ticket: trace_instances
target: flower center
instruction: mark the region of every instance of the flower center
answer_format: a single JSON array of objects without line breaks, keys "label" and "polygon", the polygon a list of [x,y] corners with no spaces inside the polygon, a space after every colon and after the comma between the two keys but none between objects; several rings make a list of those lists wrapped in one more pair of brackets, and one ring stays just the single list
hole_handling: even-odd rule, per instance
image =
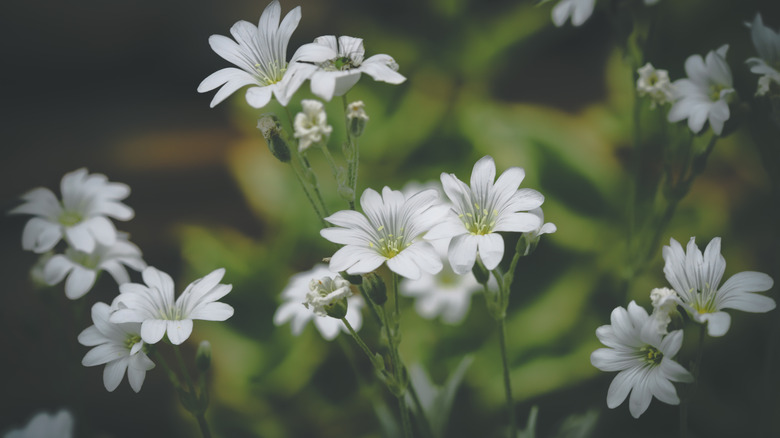
[{"label": "flower center", "polygon": [[720,99],[721,95],[721,91],[727,88],[726,86],[719,84],[714,84],[710,86],[710,99],[713,101],[717,101]]},{"label": "flower center", "polygon": [[88,269],[92,270],[96,270],[100,261],[100,256],[96,253],[92,254],[70,248],[66,248],[66,257],[75,263],[79,264]]},{"label": "flower center", "polygon": [[708,283],[705,283],[703,289],[698,292],[692,289],[689,293],[693,298],[691,305],[698,313],[711,313],[716,311],[715,301],[716,293],[718,291],[712,289]]},{"label": "flower center", "polygon": [[659,365],[663,358],[663,353],[654,347],[647,345],[640,349],[641,358],[647,363],[651,365]]},{"label": "flower center", "polygon": [[331,60],[328,60],[318,64],[319,67],[327,71],[343,71],[352,69],[356,68],[360,65],[354,61],[351,57],[346,56],[342,56]]},{"label": "flower center", "polygon": [[64,226],[69,227],[77,224],[82,221],[83,217],[79,212],[69,211],[66,210],[62,212],[58,218],[59,223]]},{"label": "flower center", "polygon": [[287,69],[287,62],[280,63],[273,61],[267,64],[255,63],[255,75],[258,80],[264,87],[281,81]]},{"label": "flower center", "polygon": [[392,233],[388,233],[386,227],[383,225],[375,229],[378,233],[379,238],[376,243],[372,242],[369,242],[369,247],[374,248],[383,256],[389,259],[395,256],[407,247],[411,245],[411,242],[406,242],[406,236],[403,235],[404,227],[399,228],[401,234],[395,235]]},{"label": "flower center", "polygon": [[459,215],[459,217],[468,231],[473,235],[483,235],[491,233],[496,223],[496,219],[499,213],[496,209],[489,210],[474,203],[473,208],[469,211]]},{"label": "flower center", "polygon": [[139,334],[129,334],[126,339],[124,343],[124,345],[128,350],[132,349],[133,346],[142,340]]}]

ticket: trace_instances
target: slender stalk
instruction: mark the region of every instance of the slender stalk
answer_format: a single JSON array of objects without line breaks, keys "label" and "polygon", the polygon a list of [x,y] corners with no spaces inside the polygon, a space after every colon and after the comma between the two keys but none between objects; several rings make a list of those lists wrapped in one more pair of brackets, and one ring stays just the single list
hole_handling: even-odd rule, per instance
[{"label": "slender stalk", "polygon": [[326,226],[328,225],[324,218],[325,216],[320,210],[313,198],[307,187],[307,184],[304,180],[295,166],[290,161],[289,163],[306,196],[316,213],[321,222]]},{"label": "slender stalk", "polygon": [[514,404],[512,392],[506,343],[505,324],[505,319],[502,318],[497,321],[499,328],[499,337],[502,360],[503,368],[503,374],[507,407],[507,411],[509,426],[509,438],[515,438],[517,434],[514,410]]},{"label": "slender stalk", "polygon": [[[295,171],[307,197],[323,223],[327,226],[327,222],[325,222],[324,217],[329,216],[328,210],[320,192],[316,179],[312,169],[307,160],[298,152],[297,144],[289,148],[292,156],[294,156],[303,171],[312,174],[315,180],[315,183],[309,183],[305,177],[299,173],[295,166],[292,166]],[[287,116],[291,131],[289,132],[294,132],[293,120],[294,120],[289,108],[284,107]],[[319,204],[316,203],[314,198],[309,191],[309,186],[314,193]]]},{"label": "slender stalk", "polygon": [[413,436],[408,408],[406,404],[405,394],[406,386],[404,376],[404,366],[400,359],[398,347],[398,324],[400,320],[400,310],[398,288],[399,279],[397,274],[393,272],[392,277],[392,284],[391,291],[395,302],[394,329],[390,330],[386,315],[385,315],[385,325],[388,335],[388,340],[390,344],[390,354],[393,367],[393,374],[395,382],[398,387],[396,393],[398,401],[405,437],[410,438]]},{"label": "slender stalk", "polygon": [[691,368],[691,373],[694,378],[694,380],[686,395],[680,404],[680,415],[679,434],[680,438],[688,438],[688,407],[695,395],[700,378],[699,371],[703,354],[703,347],[706,329],[706,324],[700,324],[700,330],[696,356]]},{"label": "slender stalk", "polygon": [[363,351],[369,359],[373,362],[374,360],[374,354],[354,329],[346,318],[341,318],[341,320],[351,334],[353,338]]},{"label": "slender stalk", "polygon": [[170,381],[176,390],[181,389],[181,384],[176,374],[170,367],[167,362],[164,358],[155,347],[152,352],[155,358],[156,362],[160,364],[163,368],[168,376]]},{"label": "slender stalk", "polygon": [[[174,353],[187,383],[191,396],[200,399],[202,394],[198,395],[195,390],[195,386],[184,361],[180,351],[178,345],[173,346]],[[205,418],[205,413],[203,409],[199,409],[198,413],[190,411],[192,415],[196,418],[202,434],[203,438],[211,438],[211,434],[209,426]]]},{"label": "slender stalk", "polygon": [[346,92],[342,97],[342,104],[344,113],[345,133],[347,140],[347,147],[349,150],[349,154],[345,154],[347,158],[348,165],[347,182],[353,191],[353,199],[349,201],[351,210],[355,210],[355,204],[354,199],[356,195],[356,190],[358,174],[359,160],[359,149],[357,139],[353,137],[350,131],[347,107],[348,107]]}]

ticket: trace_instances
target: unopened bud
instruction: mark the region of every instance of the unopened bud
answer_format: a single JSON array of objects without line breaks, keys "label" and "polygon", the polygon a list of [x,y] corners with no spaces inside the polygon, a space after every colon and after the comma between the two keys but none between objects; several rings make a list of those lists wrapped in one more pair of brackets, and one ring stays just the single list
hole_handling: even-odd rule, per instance
[{"label": "unopened bud", "polygon": [[490,276],[490,272],[484,266],[481,261],[477,260],[477,262],[473,265],[472,272],[476,280],[482,285],[486,285],[489,280]]},{"label": "unopened bud", "polygon": [[200,373],[204,373],[208,371],[211,364],[212,350],[210,342],[206,340],[202,340],[199,345],[196,354],[195,363],[196,361],[196,367]]},{"label": "unopened bud", "polygon": [[361,136],[364,130],[366,123],[369,119],[364,109],[365,105],[362,101],[355,101],[348,105],[347,117],[349,124],[350,133],[353,137],[357,137]]},{"label": "unopened bud", "polygon": [[387,300],[387,291],[386,286],[381,277],[374,273],[372,272],[363,275],[363,281],[362,288],[365,294],[375,303],[382,306]]},{"label": "unopened bud", "polygon": [[360,275],[355,275],[349,274],[345,271],[343,271],[339,273],[340,276],[348,281],[352,284],[354,285],[358,285],[362,284],[364,278]]},{"label": "unopened bud", "polygon": [[286,163],[290,161],[290,151],[288,146],[283,137],[283,129],[277,117],[272,114],[264,114],[258,121],[257,127],[261,132],[267,144],[272,155],[282,162]]}]

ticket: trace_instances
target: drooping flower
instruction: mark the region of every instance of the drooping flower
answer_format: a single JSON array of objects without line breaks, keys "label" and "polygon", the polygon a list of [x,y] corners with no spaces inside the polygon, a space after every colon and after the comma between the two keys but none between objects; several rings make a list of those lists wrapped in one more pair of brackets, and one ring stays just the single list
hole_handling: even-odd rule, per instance
[{"label": "drooping flower", "polygon": [[671,321],[671,314],[676,312],[677,305],[680,301],[678,296],[675,291],[667,288],[654,288],[650,294],[651,301],[654,309],[650,317],[654,320],[656,329],[660,334],[664,335],[668,333],[668,326]]},{"label": "drooping flower", "polygon": [[74,421],[73,415],[68,410],[63,409],[55,414],[49,414],[46,412],[39,412],[28,422],[26,426],[20,429],[15,429],[8,432],[4,435],[4,438],[69,438],[73,437]]},{"label": "drooping flower", "polygon": [[667,70],[655,69],[649,62],[637,70],[639,76],[637,80],[637,91],[640,97],[648,96],[651,100],[651,110],[658,105],[663,105],[673,100],[674,94],[674,90],[670,81]]},{"label": "drooping flower", "polygon": [[[302,333],[307,323],[311,321],[322,336],[329,341],[334,339],[341,331],[348,333],[346,326],[339,320],[332,318],[317,317],[311,308],[307,307],[303,304],[307,294],[310,290],[310,284],[311,280],[335,275],[325,265],[317,264],[310,270],[293,275],[281,295],[283,302],[277,309],[274,315],[274,324],[278,326],[290,322],[293,335],[298,336]],[[366,305],[361,295],[352,295],[347,298],[348,309],[345,317],[357,332],[362,326],[362,318],[361,309]]]},{"label": "drooping flower", "polygon": [[135,392],[140,392],[145,378],[146,372],[156,366],[148,357],[144,349],[144,342],[140,334],[141,330],[141,323],[114,323],[110,321],[111,312],[115,309],[114,305],[110,306],[104,303],[99,302],[94,304],[91,311],[93,324],[78,335],[78,342],[85,346],[94,347],[83,357],[82,364],[88,367],[105,364],[103,379],[104,385],[109,392],[114,391],[127,373],[129,384]]},{"label": "drooping flower", "polygon": [[493,157],[485,156],[475,163],[471,176],[470,187],[461,181],[453,174],[441,173],[442,187],[453,205],[445,218],[426,235],[426,239],[433,240],[445,238],[452,238],[449,245],[448,257],[453,270],[458,274],[463,274],[472,269],[478,254],[486,269],[493,270],[504,256],[504,240],[497,232],[528,232],[540,229],[541,222],[539,217],[526,211],[540,207],[544,199],[542,194],[532,189],[517,189],[525,176],[524,170],[517,167],[510,167],[495,180],[496,169]]},{"label": "drooping flower", "polygon": [[653,397],[667,404],[677,405],[680,401],[672,382],[693,382],[693,376],[678,363],[672,359],[681,348],[683,337],[682,329],[663,336],[656,330],[654,322],[645,310],[632,301],[627,310],[622,307],[615,308],[611,315],[611,325],[605,325],[598,328],[595,333],[599,339],[607,348],[601,348],[591,353],[591,364],[602,371],[619,371],[609,387],[607,398],[608,408],[616,408],[629,396],[629,409],[632,416],[636,419],[645,412]]},{"label": "drooping flower", "polygon": [[772,29],[764,25],[761,15],[757,13],[753,21],[750,25],[752,41],[760,57],[752,57],[745,60],[752,72],[762,76],[759,80],[758,95],[764,95],[769,91],[770,83],[773,82],[780,87],[780,32],[773,31]]},{"label": "drooping flower", "polygon": [[294,135],[298,140],[298,148],[300,152],[306,150],[313,144],[318,144],[328,139],[332,131],[332,127],[327,122],[327,115],[321,102],[314,100],[305,99],[301,101],[302,107],[302,112],[296,114],[294,121]]},{"label": "drooping flower", "polygon": [[670,239],[670,245],[663,247],[663,257],[665,261],[664,274],[678,295],[682,305],[696,322],[707,324],[709,336],[723,336],[730,328],[730,315],[722,310],[731,309],[757,313],[768,312],[777,306],[772,298],[755,293],[769,290],[773,285],[773,279],[764,273],[744,271],[733,275],[719,288],[720,282],[725,271],[726,263],[720,252],[721,242],[719,237],[713,238],[707,246],[703,255],[696,244],[693,236],[687,246],[687,252],[674,238]]},{"label": "drooping flower", "polygon": [[328,275],[323,277],[311,279],[309,283],[309,290],[305,296],[303,304],[306,308],[311,309],[314,314],[320,317],[332,317],[339,319],[346,317],[347,303],[347,299],[353,295],[350,283],[339,275],[334,276]]},{"label": "drooping flower", "polygon": [[120,286],[120,294],[113,305],[116,309],[109,320],[114,323],[126,323],[133,322],[142,324],[140,333],[143,341],[153,345],[161,340],[166,333],[171,343],[178,345],[182,343],[191,335],[194,320],[223,321],[233,316],[234,310],[230,305],[216,301],[229,293],[233,286],[220,283],[225,273],[224,268],[217,269],[204,277],[191,283],[174,302],[174,283],[169,275],[152,267],[147,267],[142,274],[145,284],[127,283]]},{"label": "drooping flower", "polygon": [[246,100],[253,108],[262,108],[270,101],[273,95],[285,107],[302,82],[293,80],[294,73],[289,71],[286,56],[288,43],[301,18],[300,6],[292,9],[280,23],[281,7],[278,0],[274,0],[264,9],[257,26],[242,20],[235,23],[230,31],[235,41],[221,35],[212,35],[209,39],[210,46],[219,55],[239,68],[230,67],[219,70],[203,80],[198,87],[198,92],[205,93],[221,86],[209,105],[213,107],[242,87],[250,85],[246,93]]},{"label": "drooping flower", "polygon": [[562,27],[569,18],[571,17],[572,26],[581,26],[592,14],[594,10],[596,0],[560,0],[556,6],[552,10],[552,20],[557,27]]},{"label": "drooping flower", "polygon": [[292,57],[291,64],[295,63],[295,67],[301,78],[309,78],[311,83],[311,92],[328,102],[335,96],[342,96],[357,83],[363,73],[367,74],[376,80],[392,84],[400,84],[407,79],[397,71],[399,67],[393,58],[385,54],[380,54],[364,59],[365,52],[362,39],[346,36],[339,36],[338,41],[334,35],[317,37],[314,42],[301,46]]},{"label": "drooping flower", "polygon": [[[415,309],[420,316],[427,319],[432,319],[440,317],[443,322],[453,325],[460,324],[465,318],[469,310],[472,296],[476,292],[480,291],[482,287],[476,280],[471,272],[460,275],[455,274],[450,267],[444,266],[443,270],[437,274],[423,273],[420,278],[415,280],[405,279],[400,283],[399,292],[403,295],[415,298]],[[442,239],[431,242],[443,263],[447,256],[448,239]]]},{"label": "drooping flower", "polygon": [[348,122],[349,130],[350,134],[355,137],[360,137],[362,134],[369,118],[365,110],[365,106],[363,101],[355,101],[348,104],[346,117]]},{"label": "drooping flower", "polygon": [[47,260],[43,268],[43,280],[49,285],[59,284],[67,275],[65,286],[65,293],[68,298],[74,300],[83,296],[93,287],[99,272],[104,271],[110,273],[116,282],[121,285],[130,281],[125,265],[137,271],[141,271],[147,266],[142,258],[140,248],[127,240],[125,233],[120,233],[114,244],[107,246],[98,243],[92,253],[88,253],[71,248],[67,248],[64,254],[54,255]]},{"label": "drooping flower", "polygon": [[24,203],[10,210],[8,214],[29,214],[35,216],[28,221],[23,230],[22,243],[23,248],[38,253],[43,253],[52,249],[63,237],[76,250],[91,253],[98,242],[108,246],[113,245],[117,237],[117,232],[109,217],[124,221],[129,220],[135,215],[131,208],[120,202],[129,195],[130,189],[127,185],[108,181],[106,176],[101,174],[89,174],[84,167],[63,176],[61,183],[62,201],[58,200],[55,194],[47,188],[36,188],[22,196]]},{"label": "drooping flower", "polygon": [[731,117],[727,99],[734,91],[731,71],[726,61],[726,55],[729,45],[724,45],[715,51],[710,51],[706,56],[706,60],[699,55],[692,55],[685,61],[685,68],[688,78],[676,80],[673,84],[675,92],[675,100],[668,116],[669,122],[677,122],[687,119],[689,127],[693,133],[699,133],[707,120],[717,136],[721,134],[725,122]]},{"label": "drooping flower", "polygon": [[528,255],[534,251],[542,235],[555,233],[557,230],[557,226],[552,222],[544,223],[544,213],[540,206],[529,211],[527,212],[534,215],[539,218],[539,226],[535,229],[524,233],[524,239],[526,240],[527,244],[523,255]]},{"label": "drooping flower", "polygon": [[330,263],[330,269],[335,272],[345,271],[350,274],[359,274],[371,272],[386,262],[389,269],[402,276],[413,279],[419,278],[422,271],[430,273],[438,273],[443,267],[431,244],[420,239],[441,217],[441,209],[435,207],[439,194],[434,190],[426,190],[408,197],[385,186],[381,195],[372,189],[366,189],[363,193],[360,201],[364,214],[349,210],[339,211],[324,219],[337,226],[321,230],[320,234],[326,239],[332,242],[345,245],[332,256]]}]

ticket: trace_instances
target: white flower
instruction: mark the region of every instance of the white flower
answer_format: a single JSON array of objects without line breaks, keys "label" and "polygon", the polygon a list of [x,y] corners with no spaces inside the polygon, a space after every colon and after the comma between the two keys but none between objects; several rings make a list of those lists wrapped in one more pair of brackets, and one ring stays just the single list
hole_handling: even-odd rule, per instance
[{"label": "white flower", "polygon": [[68,298],[75,300],[86,294],[93,286],[100,271],[106,271],[111,274],[115,281],[120,285],[130,281],[125,265],[137,271],[141,271],[147,266],[142,258],[140,248],[128,241],[125,233],[120,233],[114,244],[107,246],[98,243],[93,252],[88,253],[71,248],[67,248],[64,254],[54,255],[47,260],[43,268],[43,280],[49,285],[59,284],[67,276],[65,287],[65,293]]},{"label": "white flower", "polygon": [[671,381],[682,382],[693,382],[693,376],[672,358],[677,354],[682,344],[683,336],[682,330],[675,331],[666,336],[661,336],[654,328],[654,323],[645,310],[633,301],[628,305],[628,310],[621,307],[615,308],[611,315],[611,325],[605,325],[598,328],[595,333],[599,339],[607,348],[601,348],[591,353],[591,364],[603,371],[619,371],[608,389],[607,404],[610,409],[620,405],[630,393],[629,409],[633,417],[637,418],[646,411],[653,397],[665,403],[674,405],[679,404],[680,400]]},{"label": "white flower", "polygon": [[[315,313],[311,309],[306,307],[303,303],[309,290],[311,280],[335,275],[325,265],[317,264],[310,270],[293,275],[281,295],[283,302],[277,309],[274,315],[274,324],[278,326],[290,322],[293,335],[298,336],[302,333],[307,323],[311,320],[321,335],[327,340],[333,340],[341,331],[348,333],[346,326],[339,320],[332,318],[315,317]],[[362,317],[361,310],[366,304],[360,295],[352,295],[347,298],[348,308],[346,318],[357,332],[362,326]]]},{"label": "white flower", "polygon": [[300,7],[293,8],[280,23],[281,9],[278,0],[274,0],[264,9],[257,26],[243,20],[235,23],[230,30],[235,41],[221,35],[213,35],[209,37],[209,44],[216,53],[239,68],[230,67],[219,70],[204,79],[198,87],[198,92],[208,92],[218,87],[222,87],[215,95],[209,106],[213,107],[242,87],[251,85],[246,94],[246,100],[253,108],[263,108],[271,99],[273,94],[284,107],[288,104],[290,99],[302,81],[294,81],[286,60],[287,45],[293,32],[297,27],[301,17]]},{"label": "white flower", "polygon": [[310,100],[306,99],[301,102],[303,111],[295,115],[294,123],[294,137],[298,139],[298,147],[299,151],[303,151],[309,148],[313,144],[317,144],[327,140],[332,131],[332,127],[327,124],[327,116],[322,103],[316,100]]},{"label": "white flower", "polygon": [[673,88],[666,70],[656,69],[649,62],[637,70],[639,76],[637,80],[637,90],[640,97],[649,96],[651,100],[651,108],[655,108],[658,104],[663,105],[673,100],[674,95]]},{"label": "white flower", "polygon": [[752,57],[746,60],[752,72],[762,76],[759,80],[758,95],[765,95],[769,90],[769,83],[774,82],[780,86],[780,32],[776,32],[764,25],[760,13],[758,13],[750,25],[751,31],[751,39],[760,57]]},{"label": "white flower", "polygon": [[355,101],[348,104],[347,109],[347,116],[348,120],[358,119],[367,121],[369,118],[365,110],[365,105],[363,101]]},{"label": "white flower", "polygon": [[[461,275],[455,274],[451,268],[445,266],[442,271],[435,275],[425,273],[417,280],[404,279],[400,284],[399,291],[402,295],[415,298],[415,309],[419,315],[427,319],[433,319],[440,316],[443,322],[454,325],[462,322],[469,311],[472,295],[483,287],[476,280],[471,272]],[[448,238],[431,242],[443,263],[447,259]]]},{"label": "white flower", "polygon": [[651,301],[654,309],[651,318],[654,320],[656,329],[658,333],[664,335],[668,333],[667,327],[671,320],[670,314],[676,311],[677,305],[680,301],[678,296],[675,291],[667,288],[654,288],[650,294]]},{"label": "white flower", "polygon": [[722,132],[725,121],[729,119],[730,113],[727,98],[734,91],[731,71],[725,59],[729,45],[723,45],[716,51],[710,51],[706,56],[706,61],[699,55],[693,55],[687,58],[685,65],[687,79],[679,79],[672,84],[675,91],[675,101],[668,115],[668,120],[674,123],[688,118],[688,125],[692,132],[697,133],[702,130],[704,123],[708,120],[714,132],[719,136]]},{"label": "white flower", "polygon": [[562,0],[552,9],[552,20],[557,27],[563,26],[567,20],[571,17],[572,26],[581,26],[592,14],[594,10],[596,0]]},{"label": "white flower", "polygon": [[30,420],[24,428],[8,431],[3,438],[71,438],[73,435],[74,419],[70,411],[63,409],[55,414],[49,414],[45,412],[39,412]]},{"label": "white flower", "polygon": [[341,301],[345,300],[353,295],[350,283],[339,275],[334,276],[328,275],[318,279],[316,278],[311,279],[309,283],[309,290],[306,294],[303,304],[307,309],[311,309],[314,314],[320,317],[329,317],[328,308]]},{"label": "white flower", "polygon": [[105,175],[99,174],[89,175],[86,169],[82,168],[64,175],[61,182],[62,201],[58,200],[55,194],[47,188],[36,188],[22,196],[23,204],[9,211],[9,214],[28,214],[36,216],[28,221],[23,230],[22,247],[40,254],[49,251],[64,237],[74,249],[89,253],[93,251],[97,242],[106,245],[111,245],[116,241],[117,232],[113,224],[107,217],[127,221],[135,215],[131,208],[120,202],[130,194],[130,187],[121,183],[110,183]]},{"label": "white flower", "polygon": [[91,313],[94,325],[90,326],[79,334],[78,340],[82,345],[94,347],[83,357],[82,364],[87,367],[105,364],[103,376],[104,385],[109,392],[114,391],[121,382],[126,371],[130,385],[135,392],[140,392],[145,378],[146,372],[156,366],[148,357],[144,351],[144,342],[140,336],[141,323],[114,323],[110,321],[110,316],[115,307],[99,302],[93,305]]},{"label": "white flower", "polygon": [[375,55],[364,60],[363,39],[346,36],[340,36],[337,43],[336,37],[332,35],[317,37],[314,42],[301,46],[292,57],[291,64],[296,63],[295,68],[300,74],[300,78],[309,78],[311,82],[311,90],[313,94],[327,101],[331,100],[333,96],[339,96],[343,95],[358,82],[362,73],[366,73],[376,80],[394,84],[399,84],[405,81],[405,77],[397,72],[398,66],[394,59],[388,55],[384,54]]},{"label": "white flower", "polygon": [[233,316],[234,310],[230,305],[216,301],[231,291],[232,285],[219,284],[225,273],[224,268],[217,269],[206,276],[191,283],[174,302],[174,283],[169,275],[152,267],[147,267],[141,274],[146,285],[131,283],[126,283],[120,286],[120,294],[116,299],[114,305],[117,309],[111,314],[111,322],[116,323],[136,322],[141,324],[141,336],[144,342],[154,344],[161,340],[166,333],[171,343],[178,345],[184,342],[191,334],[194,319],[213,321],[223,321]]},{"label": "white flower", "polygon": [[361,274],[373,271],[386,261],[388,267],[394,272],[405,277],[415,279],[420,277],[421,272],[436,273],[442,269],[442,265],[435,251],[429,242],[418,239],[441,219],[441,210],[435,207],[438,196],[437,190],[426,190],[415,194],[407,198],[400,192],[384,187],[382,195],[371,189],[366,189],[362,194],[360,202],[365,215],[351,210],[345,210],[337,212],[324,219],[337,227],[323,229],[320,233],[324,238],[332,242],[345,245],[332,256],[330,263],[330,270],[336,272],[346,271],[350,274]]},{"label": "white flower", "polygon": [[722,310],[733,309],[758,313],[768,312],[776,307],[775,301],[771,298],[754,293],[769,290],[773,285],[773,279],[766,274],[757,272],[741,272],[733,275],[718,289],[727,264],[720,253],[721,242],[719,237],[713,238],[707,246],[703,255],[695,243],[695,236],[688,241],[687,253],[675,239],[670,239],[670,246],[663,247],[663,257],[665,261],[664,272],[667,279],[679,296],[683,306],[694,320],[707,325],[709,336],[722,336],[728,331],[730,324],[730,315]]},{"label": "white flower", "polygon": [[526,232],[525,237],[528,243],[524,255],[529,255],[534,250],[542,234],[551,234],[557,232],[557,226],[553,223],[545,223],[543,210],[539,207],[527,211],[539,218],[539,224],[536,229]]},{"label": "white flower", "polygon": [[463,274],[471,270],[478,254],[486,268],[490,270],[495,269],[504,256],[504,240],[497,232],[530,232],[540,228],[541,222],[538,216],[525,212],[541,206],[544,198],[538,191],[530,189],[517,190],[525,175],[524,170],[517,167],[508,168],[494,183],[496,171],[494,160],[490,156],[486,156],[475,163],[471,176],[471,188],[452,174],[441,173],[443,189],[454,205],[445,218],[426,235],[426,239],[433,240],[444,238],[452,238],[449,245],[448,257],[453,270],[458,274]]}]

